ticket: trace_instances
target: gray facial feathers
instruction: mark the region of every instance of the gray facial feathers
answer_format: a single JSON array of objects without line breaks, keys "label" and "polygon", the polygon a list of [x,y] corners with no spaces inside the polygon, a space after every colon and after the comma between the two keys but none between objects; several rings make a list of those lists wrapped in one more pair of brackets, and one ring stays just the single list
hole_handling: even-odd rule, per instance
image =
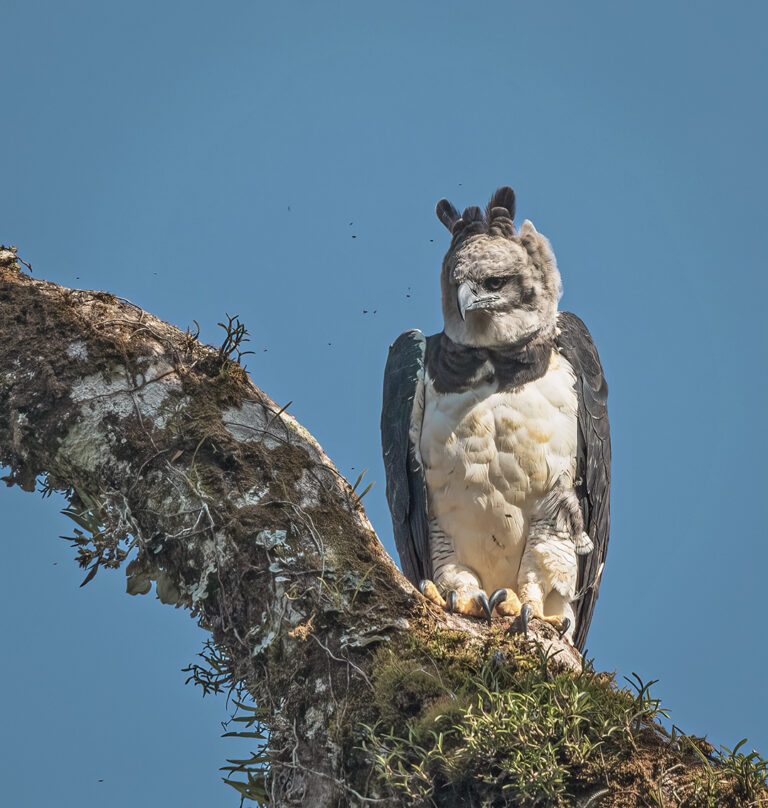
[{"label": "gray facial feathers", "polygon": [[496,348],[513,344],[521,345],[541,334],[554,335],[557,304],[561,293],[560,278],[554,255],[547,239],[536,231],[531,222],[525,221],[516,235],[514,226],[515,194],[511,188],[504,186],[495,192],[484,211],[475,206],[467,207],[458,219],[458,210],[444,199],[437,206],[438,215],[452,233],[451,245],[444,259],[441,283],[445,332],[451,340],[461,345]]}]

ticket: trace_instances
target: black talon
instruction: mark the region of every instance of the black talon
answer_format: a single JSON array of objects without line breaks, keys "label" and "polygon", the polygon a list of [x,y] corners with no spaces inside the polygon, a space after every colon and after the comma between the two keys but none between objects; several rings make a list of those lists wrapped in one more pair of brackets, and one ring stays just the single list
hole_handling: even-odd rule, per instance
[{"label": "black talon", "polygon": [[532,608],[530,604],[526,603],[522,607],[520,615],[524,635],[527,639],[528,635],[528,626],[529,620],[533,612]]},{"label": "black talon", "polygon": [[506,600],[508,590],[501,588],[494,591],[491,595],[489,600],[489,604],[491,611],[500,603]]},{"label": "black talon", "polygon": [[429,582],[427,579],[422,579],[420,582],[418,587],[421,594],[426,597],[426,593],[425,590]]},{"label": "black talon", "polygon": [[458,599],[458,595],[456,590],[450,590],[447,594],[446,598],[448,611],[452,613],[455,611]]},{"label": "black talon", "polygon": [[563,627],[562,631],[558,635],[558,639],[562,639],[570,627],[571,623],[570,619],[564,616],[563,621]]},{"label": "black talon", "polygon": [[486,616],[488,624],[491,625],[492,619],[492,611],[487,594],[486,594],[482,589],[476,597],[480,602],[480,603]]}]

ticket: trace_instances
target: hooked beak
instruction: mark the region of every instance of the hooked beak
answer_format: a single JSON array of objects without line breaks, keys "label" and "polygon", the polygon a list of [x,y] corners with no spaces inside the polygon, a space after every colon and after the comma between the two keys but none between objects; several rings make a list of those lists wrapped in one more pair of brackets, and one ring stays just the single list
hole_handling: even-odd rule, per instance
[{"label": "hooked beak", "polygon": [[499,295],[492,295],[478,296],[469,283],[465,281],[458,286],[457,297],[458,308],[463,321],[465,320],[467,311],[485,308],[490,304],[498,299]]}]

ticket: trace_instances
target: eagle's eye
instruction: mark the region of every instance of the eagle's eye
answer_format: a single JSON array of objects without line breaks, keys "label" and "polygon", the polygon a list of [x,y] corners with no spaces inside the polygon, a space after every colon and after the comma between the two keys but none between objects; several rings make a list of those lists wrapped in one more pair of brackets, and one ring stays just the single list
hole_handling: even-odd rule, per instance
[{"label": "eagle's eye", "polygon": [[508,279],[507,277],[490,277],[483,281],[483,285],[486,290],[491,291],[498,291],[504,286]]}]

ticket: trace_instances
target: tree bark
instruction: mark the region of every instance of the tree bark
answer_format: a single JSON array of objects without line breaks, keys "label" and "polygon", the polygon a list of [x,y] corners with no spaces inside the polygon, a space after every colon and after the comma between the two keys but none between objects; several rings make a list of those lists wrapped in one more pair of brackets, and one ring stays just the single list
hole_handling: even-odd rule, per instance
[{"label": "tree bark", "polygon": [[[218,351],[111,293],[67,289],[20,273],[13,249],[0,250],[0,461],[11,470],[5,480],[33,492],[37,485],[64,492],[80,522],[79,561],[93,575],[99,567],[126,564],[128,593],[147,594],[153,584],[162,602],[187,608],[211,634],[227,670],[223,680],[244,686],[260,707],[268,731],[269,801],[273,806],[393,804],[371,773],[372,757],[361,748],[359,725],[374,718],[381,650],[427,645],[436,633],[463,631],[466,643],[490,650],[510,642],[501,619],[491,632],[480,622],[447,615],[426,602],[401,574],[376,537],[357,496],[310,434],[252,383],[236,360],[237,334]],[[566,641],[558,642],[547,625],[536,624],[534,639],[544,640],[563,666],[580,669],[580,656]]]}]

